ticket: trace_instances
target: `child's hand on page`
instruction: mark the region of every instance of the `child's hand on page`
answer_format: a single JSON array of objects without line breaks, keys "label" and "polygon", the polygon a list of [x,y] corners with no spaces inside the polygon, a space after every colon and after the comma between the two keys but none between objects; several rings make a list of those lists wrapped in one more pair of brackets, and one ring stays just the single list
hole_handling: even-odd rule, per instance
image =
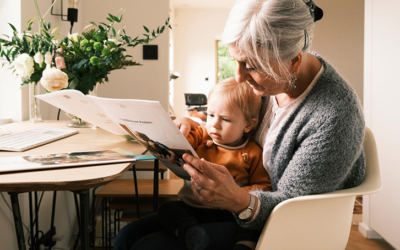
[{"label": "child's hand on page", "polygon": [[186,137],[188,136],[190,132],[192,127],[197,127],[201,124],[199,124],[191,119],[187,117],[183,117],[181,118],[177,118],[177,119],[173,121],[180,130],[182,134]]}]

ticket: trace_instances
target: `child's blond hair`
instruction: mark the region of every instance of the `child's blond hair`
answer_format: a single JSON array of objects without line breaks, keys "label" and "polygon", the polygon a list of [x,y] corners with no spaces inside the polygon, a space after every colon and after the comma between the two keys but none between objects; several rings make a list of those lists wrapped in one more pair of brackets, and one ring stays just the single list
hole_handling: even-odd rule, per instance
[{"label": "child's blond hair", "polygon": [[219,98],[222,102],[226,102],[228,107],[237,108],[241,111],[247,123],[251,123],[251,119],[256,119],[256,121],[252,129],[252,130],[256,128],[259,120],[259,114],[261,106],[261,97],[257,96],[249,85],[245,83],[238,83],[233,76],[232,78],[228,78],[220,82],[213,87],[209,93],[208,100],[214,97]]}]

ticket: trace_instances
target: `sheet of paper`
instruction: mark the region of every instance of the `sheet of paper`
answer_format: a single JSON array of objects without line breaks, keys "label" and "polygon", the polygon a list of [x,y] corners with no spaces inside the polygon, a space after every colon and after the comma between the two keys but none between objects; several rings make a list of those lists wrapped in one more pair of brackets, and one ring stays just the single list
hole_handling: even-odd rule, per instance
[{"label": "sheet of paper", "polygon": [[158,101],[135,100],[129,99],[111,99],[92,96],[87,96],[87,98],[101,110],[108,117],[115,123],[119,124],[123,128],[133,137],[146,148],[165,165],[170,169],[178,176],[184,179],[190,179],[189,175],[182,167],[184,163],[182,156],[185,153],[191,154],[198,157],[194,150],[163,108]]},{"label": "sheet of paper", "polygon": [[64,153],[55,153],[32,155],[13,157],[4,157],[0,158],[0,172],[12,172],[19,171],[38,170],[81,166],[105,164],[125,162],[131,162],[141,160],[155,159],[154,157],[143,155],[139,155],[117,148],[116,149],[93,151],[72,152]]},{"label": "sheet of paper", "polygon": [[36,97],[58,108],[82,119],[88,122],[112,133],[118,135],[127,135],[127,132],[123,130],[120,126],[116,124],[110,119],[95,105],[91,102],[87,98],[82,92],[75,90],[63,90],[41,95],[36,95]]}]

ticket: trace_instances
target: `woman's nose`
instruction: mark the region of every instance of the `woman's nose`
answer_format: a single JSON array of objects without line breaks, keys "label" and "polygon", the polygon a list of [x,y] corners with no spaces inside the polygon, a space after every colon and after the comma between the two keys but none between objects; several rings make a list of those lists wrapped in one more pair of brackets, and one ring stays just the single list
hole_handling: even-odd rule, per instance
[{"label": "woman's nose", "polygon": [[249,74],[245,67],[245,64],[243,63],[238,62],[236,71],[235,80],[239,83],[243,83],[250,79],[251,76]]}]

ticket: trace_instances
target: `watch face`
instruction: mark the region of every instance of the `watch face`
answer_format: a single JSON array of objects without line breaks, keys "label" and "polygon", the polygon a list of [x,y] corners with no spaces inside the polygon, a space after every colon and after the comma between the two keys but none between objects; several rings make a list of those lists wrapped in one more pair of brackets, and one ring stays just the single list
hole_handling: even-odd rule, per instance
[{"label": "watch face", "polygon": [[239,216],[240,219],[249,219],[247,218],[251,217],[252,213],[252,210],[248,209],[246,209],[246,210],[240,213]]}]

